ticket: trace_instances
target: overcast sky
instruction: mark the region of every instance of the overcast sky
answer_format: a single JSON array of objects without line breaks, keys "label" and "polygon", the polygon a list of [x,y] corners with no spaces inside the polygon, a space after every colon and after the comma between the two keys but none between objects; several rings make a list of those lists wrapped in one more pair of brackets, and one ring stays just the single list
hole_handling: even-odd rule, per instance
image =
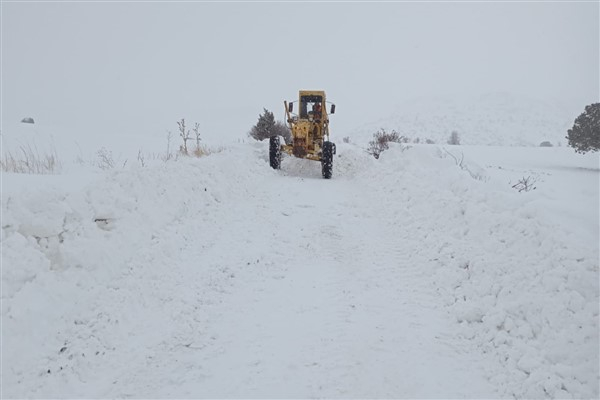
[{"label": "overcast sky", "polygon": [[167,130],[177,131],[176,121],[183,117],[190,122],[198,121],[207,138],[244,136],[265,107],[273,111],[278,119],[284,120],[283,100],[295,100],[299,89],[323,89],[338,108],[332,123],[332,134],[342,135],[357,126],[393,113],[402,102],[415,96],[466,95],[499,91],[524,94],[540,99],[561,100],[569,108],[583,111],[584,105],[599,101],[599,3],[483,3],[143,3],[2,3],[2,121],[4,126],[30,115],[43,125],[81,127],[82,134],[125,133],[164,135]]}]

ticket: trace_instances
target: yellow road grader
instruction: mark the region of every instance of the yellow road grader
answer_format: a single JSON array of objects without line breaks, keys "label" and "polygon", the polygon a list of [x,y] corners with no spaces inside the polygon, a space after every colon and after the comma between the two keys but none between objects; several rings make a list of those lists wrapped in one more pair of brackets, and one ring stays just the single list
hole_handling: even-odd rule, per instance
[{"label": "yellow road grader", "polygon": [[[325,91],[301,90],[297,101],[299,110],[297,114],[293,113],[295,103],[284,101],[285,110],[288,124],[292,134],[292,143],[281,145],[279,136],[271,137],[269,151],[271,167],[278,170],[281,166],[282,151],[292,156],[321,162],[323,178],[328,179],[332,178],[333,162],[333,157],[336,153],[336,145],[329,141],[329,115],[335,113],[335,104],[326,102]],[[326,110],[326,104],[330,104],[329,114]]]}]

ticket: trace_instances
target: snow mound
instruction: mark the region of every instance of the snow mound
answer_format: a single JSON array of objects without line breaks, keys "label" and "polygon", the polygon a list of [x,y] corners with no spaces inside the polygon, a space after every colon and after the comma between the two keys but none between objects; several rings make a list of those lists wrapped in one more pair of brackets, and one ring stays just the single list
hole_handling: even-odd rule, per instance
[{"label": "snow mound", "polygon": [[[377,206],[389,213],[391,223],[402,224],[406,236],[398,238],[398,246],[421,256],[420,260],[433,274],[436,288],[444,297],[449,310],[463,327],[464,338],[475,342],[484,351],[506,367],[502,372],[490,371],[491,381],[507,395],[523,398],[593,398],[598,396],[598,316],[599,312],[598,249],[573,241],[569,231],[549,221],[547,213],[530,203],[531,199],[508,190],[499,190],[482,179],[474,179],[471,171],[456,164],[455,159],[439,149],[426,146],[410,148],[395,146],[380,156],[380,163],[366,180],[376,197],[387,201]],[[477,165],[466,158],[463,165]]]}]

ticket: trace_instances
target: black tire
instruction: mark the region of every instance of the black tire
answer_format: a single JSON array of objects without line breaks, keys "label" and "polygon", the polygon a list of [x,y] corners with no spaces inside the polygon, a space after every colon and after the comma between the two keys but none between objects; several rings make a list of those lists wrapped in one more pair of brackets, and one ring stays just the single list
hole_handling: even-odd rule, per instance
[{"label": "black tire", "polygon": [[335,144],[327,141],[323,143],[322,158],[321,162],[322,164],[322,174],[323,178],[328,179],[332,178],[333,166],[333,156],[335,152]]},{"label": "black tire", "polygon": [[270,137],[269,145],[270,144],[269,150],[270,166],[274,169],[280,169],[281,165],[281,151],[280,140],[279,136]]}]

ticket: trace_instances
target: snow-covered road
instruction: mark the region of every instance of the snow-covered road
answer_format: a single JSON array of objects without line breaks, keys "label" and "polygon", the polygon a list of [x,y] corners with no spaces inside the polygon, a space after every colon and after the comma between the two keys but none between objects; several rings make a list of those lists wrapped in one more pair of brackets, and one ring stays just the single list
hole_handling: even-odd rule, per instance
[{"label": "snow-covered road", "polygon": [[[494,186],[493,180],[472,164],[467,172],[434,148],[392,149],[377,161],[349,145],[340,147],[334,180],[322,180],[318,163],[286,158],[281,172],[268,169],[265,147],[243,145],[201,159],[115,172],[70,191],[44,187],[34,190],[10,189],[3,197],[3,341],[3,397],[282,398],[312,397],[407,398],[583,397],[598,396],[598,249],[568,241],[573,227],[557,227],[523,197]],[[41,194],[51,208],[39,206]]]},{"label": "snow-covered road", "polygon": [[[230,271],[235,296],[229,296],[215,310],[208,335],[214,338],[211,348],[194,350],[202,360],[209,353],[206,368],[194,368],[198,374],[190,374],[179,388],[162,386],[166,397],[201,394],[211,397],[442,397],[449,392],[461,397],[480,397],[494,393],[477,366],[481,361],[457,348],[456,330],[442,308],[429,277],[394,238],[403,237],[401,224],[389,224],[380,204],[367,204],[361,192],[365,189],[345,179],[326,181],[320,179],[318,165],[303,178],[286,175],[265,181],[223,225],[229,227],[218,242],[231,241],[232,248],[220,263]],[[190,347],[201,346],[208,338],[197,337],[189,339]],[[213,260],[219,255],[198,253],[192,258]],[[251,216],[254,223],[249,225],[245,216]],[[195,358],[187,356],[193,366]]]}]

